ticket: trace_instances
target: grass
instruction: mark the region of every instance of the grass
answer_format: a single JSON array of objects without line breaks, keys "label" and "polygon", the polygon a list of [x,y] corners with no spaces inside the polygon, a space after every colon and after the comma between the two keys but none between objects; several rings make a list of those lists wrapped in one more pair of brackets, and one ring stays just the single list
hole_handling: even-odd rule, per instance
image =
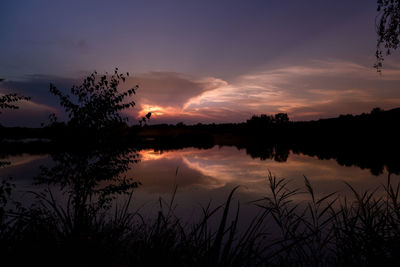
[{"label": "grass", "polygon": [[[353,199],[340,198],[335,192],[318,198],[309,180],[304,176],[304,189],[291,189],[289,181],[277,178],[269,173],[266,197],[251,202],[259,208],[259,213],[243,228],[239,227],[241,204],[231,203],[237,187],[233,189],[223,204],[214,208],[210,205],[201,208],[202,216],[197,222],[187,224],[174,215],[175,190],[169,202],[160,198],[158,214],[151,221],[145,220],[138,211],[131,212],[133,190],[129,195],[125,203],[113,210],[99,210],[74,213],[70,206],[62,206],[52,197],[51,190],[37,196],[38,200],[34,206],[27,208],[17,206],[10,210],[3,207],[1,220],[0,247],[2,262],[10,262],[10,266],[26,265],[91,266],[352,266],[396,265],[400,259],[400,184],[393,186],[390,177],[383,187],[385,194],[381,195],[375,191],[359,192],[348,184],[353,193]],[[10,196],[4,193],[10,185],[3,183],[2,204]],[[297,196],[304,193],[308,194],[308,200],[304,202],[295,201]],[[215,228],[215,219],[219,222]]]}]

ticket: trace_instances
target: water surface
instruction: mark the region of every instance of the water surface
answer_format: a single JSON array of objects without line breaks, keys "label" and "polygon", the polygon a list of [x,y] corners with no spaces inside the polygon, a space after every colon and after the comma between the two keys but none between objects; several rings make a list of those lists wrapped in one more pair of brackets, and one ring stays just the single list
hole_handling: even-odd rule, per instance
[{"label": "water surface", "polygon": [[[387,183],[388,172],[385,168],[380,175],[373,175],[369,169],[362,169],[356,166],[343,166],[333,159],[322,160],[315,157],[290,152],[287,158],[278,161],[271,158],[263,159],[251,157],[245,150],[227,146],[221,147],[215,146],[210,149],[187,148],[178,150],[164,151],[157,151],[150,149],[140,151],[140,163],[132,164],[126,175],[140,182],[141,186],[135,190],[134,199],[134,206],[141,209],[142,213],[151,215],[158,210],[160,196],[168,204],[175,187],[178,187],[173,206],[177,215],[190,219],[199,206],[206,206],[210,201],[216,205],[223,203],[232,189],[236,186],[241,186],[233,198],[242,204],[244,214],[254,212],[251,201],[262,198],[269,194],[267,177],[270,173],[276,177],[288,179],[292,188],[301,188],[304,192],[304,176],[308,177],[318,196],[334,192],[341,196],[352,198],[352,194],[345,182],[350,183],[357,191],[374,190]],[[33,177],[38,174],[40,165],[49,166],[53,164],[50,155],[35,155],[24,154],[17,156],[6,158],[11,164],[1,169],[0,173],[2,177],[13,176],[20,198],[26,202],[33,201],[24,191],[31,190],[40,190],[44,188],[32,185]],[[305,193],[296,197],[300,201],[310,198]],[[392,174],[391,179],[395,182],[399,181],[400,177]]]}]

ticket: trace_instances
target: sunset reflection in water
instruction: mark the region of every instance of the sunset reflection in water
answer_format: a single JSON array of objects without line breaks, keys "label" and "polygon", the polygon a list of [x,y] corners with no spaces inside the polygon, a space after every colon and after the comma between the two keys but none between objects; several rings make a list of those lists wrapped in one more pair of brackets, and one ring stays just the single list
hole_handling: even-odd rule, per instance
[{"label": "sunset reflection in water", "polygon": [[[161,152],[150,149],[140,151],[141,159],[140,163],[133,164],[127,175],[141,182],[141,186],[135,190],[135,207],[141,207],[142,212],[150,215],[157,211],[160,197],[166,200],[171,199],[172,193],[177,185],[177,193],[175,199],[175,208],[178,215],[185,217],[193,216],[191,212],[200,206],[205,206],[211,201],[214,205],[223,204],[229,193],[235,186],[240,185],[239,189],[234,196],[235,201],[239,201],[245,208],[241,210],[245,213],[250,212],[253,200],[259,199],[269,194],[267,181],[269,172],[279,178],[289,179],[291,188],[299,188],[304,191],[304,175],[309,179],[318,197],[335,191],[341,196],[345,196],[351,199],[353,195],[344,182],[347,182],[360,192],[367,190],[373,190],[386,183],[388,174],[386,170],[379,176],[374,176],[369,169],[361,169],[356,166],[347,167],[339,165],[335,159],[325,160],[300,154],[290,153],[286,162],[278,162],[271,159],[262,160],[258,158],[253,158],[247,154],[245,149],[240,150],[235,147],[220,147],[216,146],[211,149],[204,149],[188,148],[180,150],[166,151]],[[33,189],[32,177],[38,174],[39,166],[52,164],[51,160],[47,155],[33,156],[25,154],[6,159],[12,164],[0,170],[2,176],[13,176],[19,192]],[[297,195],[297,200],[301,201],[310,198],[305,194]],[[400,180],[400,176],[392,175],[391,179],[395,183]]]},{"label": "sunset reflection in water", "polygon": [[[304,175],[308,178],[317,194],[322,195],[337,191],[339,195],[351,197],[350,191],[344,182],[351,184],[357,191],[373,190],[387,182],[387,170],[379,176],[375,176],[367,169],[361,169],[356,166],[345,167],[338,164],[335,159],[321,160],[317,158],[303,155],[290,153],[286,162],[278,162],[271,159],[262,160],[248,156],[245,150],[239,150],[234,147],[216,147],[205,150],[190,148],[172,151],[163,151],[145,150],[141,151],[141,162],[132,168],[129,174],[134,176],[142,185],[137,193],[150,196],[167,195],[172,192],[174,185],[178,186],[178,194],[185,198],[183,202],[205,199],[210,199],[223,201],[231,189],[238,185],[241,186],[237,197],[245,202],[260,198],[268,194],[267,181],[269,171],[277,177],[289,179],[292,188],[304,188]],[[391,175],[393,182],[399,181],[399,176]],[[297,196],[300,200],[303,195]]]}]

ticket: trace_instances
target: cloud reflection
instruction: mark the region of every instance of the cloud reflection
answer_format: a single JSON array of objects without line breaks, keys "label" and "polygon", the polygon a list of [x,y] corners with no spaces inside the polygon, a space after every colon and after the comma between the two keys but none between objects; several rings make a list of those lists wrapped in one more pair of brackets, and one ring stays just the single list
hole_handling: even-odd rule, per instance
[{"label": "cloud reflection", "polygon": [[234,147],[215,147],[207,150],[202,150],[191,148],[174,151],[156,152],[152,150],[141,151],[142,162],[132,168],[132,174],[143,183],[142,190],[160,194],[170,192],[175,184],[184,191],[190,191],[201,188],[211,193],[223,188],[232,188],[237,185],[241,185],[243,194],[246,194],[248,199],[254,199],[267,194],[267,177],[269,171],[279,178],[286,178],[292,180],[291,185],[295,188],[304,188],[304,174],[315,187],[319,194],[326,194],[334,191],[350,193],[343,181],[350,183],[359,190],[370,190],[375,188],[385,181],[387,173],[377,177],[372,175],[368,170],[362,170],[356,166],[348,167],[341,166],[334,160],[320,160],[314,157],[305,156],[291,153],[286,162],[277,162],[271,159],[263,160],[253,159],[243,150],[239,150]]}]

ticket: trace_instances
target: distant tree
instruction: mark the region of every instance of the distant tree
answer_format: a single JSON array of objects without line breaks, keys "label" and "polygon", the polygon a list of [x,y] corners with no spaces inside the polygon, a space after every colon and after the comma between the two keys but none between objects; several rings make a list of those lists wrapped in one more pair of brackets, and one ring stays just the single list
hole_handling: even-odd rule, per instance
[{"label": "distant tree", "polygon": [[285,113],[276,113],[274,119],[275,123],[280,124],[284,124],[289,122],[289,118],[287,114]]},{"label": "distant tree", "polygon": [[260,116],[260,121],[264,124],[269,124],[274,122],[274,117],[270,115],[262,114]]},{"label": "distant tree", "polygon": [[[107,74],[99,77],[96,71],[84,79],[82,84],[78,86],[73,86],[70,90],[72,97],[69,95],[65,95],[52,84],[50,86],[50,92],[59,97],[61,106],[65,107],[69,120],[67,124],[73,127],[90,129],[91,130],[98,130],[111,127],[117,125],[125,124],[128,118],[121,115],[121,111],[135,106],[135,101],[125,99],[136,93],[138,85],[126,91],[122,91],[119,87],[121,82],[125,82],[130,73],[120,74],[117,67],[112,75]],[[151,113],[148,113],[142,120],[143,122],[150,118]]]},{"label": "distant tree", "polygon": [[250,118],[252,119],[247,120],[247,123],[250,125],[256,126],[256,125],[260,126],[264,126],[272,124],[284,124],[289,122],[289,118],[287,114],[285,113],[278,113],[273,116],[271,115],[261,114],[260,116],[254,115]]},{"label": "distant tree", "polygon": [[260,116],[254,115],[248,120],[247,119],[247,123],[254,126],[257,125],[261,126],[262,125],[266,125],[270,124],[274,122],[274,117],[270,115],[262,114]]},{"label": "distant tree", "polygon": [[249,125],[250,125],[254,126],[260,123],[260,117],[256,115],[253,115],[253,116],[245,122]]},{"label": "distant tree", "polygon": [[371,115],[376,115],[382,113],[384,110],[379,107],[376,107],[371,110]]},{"label": "distant tree", "polygon": [[342,120],[350,120],[354,118],[355,117],[351,114],[344,114],[346,115],[342,114],[340,116],[339,114],[339,119]]},{"label": "distant tree", "polygon": [[269,126],[270,125],[274,125],[278,124],[280,125],[285,124],[289,122],[289,118],[287,114],[285,113],[278,113],[274,115],[270,115],[262,114],[260,116],[254,115],[248,120],[247,119],[247,124],[252,127],[260,128],[264,128]]},{"label": "distant tree", "polygon": [[380,73],[382,65],[384,59],[384,55],[390,55],[392,50],[394,50],[398,48],[400,44],[400,0],[378,0],[377,3],[378,5],[377,10],[378,12],[376,29],[378,36],[376,54],[377,64],[376,62],[375,66]]}]

